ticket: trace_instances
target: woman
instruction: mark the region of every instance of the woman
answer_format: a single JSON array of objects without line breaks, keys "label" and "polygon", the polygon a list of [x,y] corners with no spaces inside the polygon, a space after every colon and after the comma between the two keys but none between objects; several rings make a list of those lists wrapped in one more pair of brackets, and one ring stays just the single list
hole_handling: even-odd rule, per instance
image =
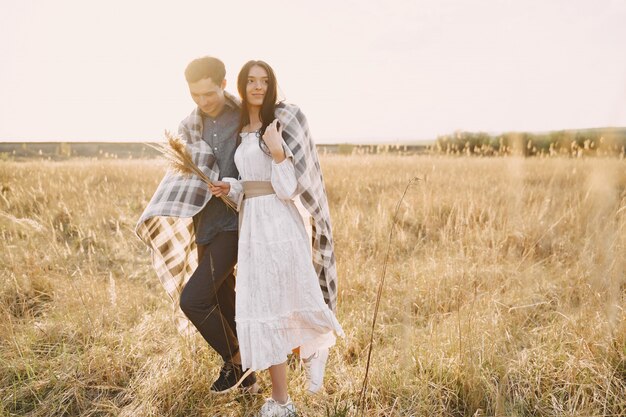
[{"label": "woman", "polygon": [[[333,312],[336,301],[336,275],[328,206],[318,159],[304,116],[296,106],[277,103],[277,84],[272,68],[264,61],[248,61],[238,75],[238,89],[242,101],[241,143],[234,155],[241,181],[226,179],[210,189],[215,196],[227,195],[240,203],[240,227],[236,292],[236,322],[243,368],[251,370],[269,369],[272,385],[272,394],[260,411],[260,416],[283,416],[296,412],[287,392],[286,355],[299,346],[301,358],[309,358],[309,391],[316,392],[321,386],[328,348],[334,344],[336,336],[344,336],[343,331]],[[313,220],[313,249],[304,222],[293,199],[299,199]]]}]

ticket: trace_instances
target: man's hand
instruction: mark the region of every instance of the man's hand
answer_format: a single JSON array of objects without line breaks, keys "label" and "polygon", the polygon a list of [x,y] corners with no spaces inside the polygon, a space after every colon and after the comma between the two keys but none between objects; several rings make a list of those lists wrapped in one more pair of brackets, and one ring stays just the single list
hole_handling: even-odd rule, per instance
[{"label": "man's hand", "polygon": [[230,190],[230,185],[228,182],[218,181],[214,181],[212,185],[209,185],[209,188],[212,194],[217,197],[227,196]]}]

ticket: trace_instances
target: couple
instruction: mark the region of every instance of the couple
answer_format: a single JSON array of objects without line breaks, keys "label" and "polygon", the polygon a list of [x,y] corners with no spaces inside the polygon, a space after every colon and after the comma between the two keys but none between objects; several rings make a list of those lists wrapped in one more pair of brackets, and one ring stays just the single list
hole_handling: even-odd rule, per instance
[{"label": "couple", "polygon": [[[178,316],[178,329],[185,333],[190,321],[225,363],[211,388],[212,392],[227,392],[237,387],[249,392],[258,391],[254,371],[269,369],[273,392],[260,411],[260,416],[289,415],[296,411],[287,391],[287,355],[297,348],[304,363],[310,392],[315,393],[321,388],[328,349],[343,332],[333,312],[336,306],[337,280],[328,204],[317,154],[305,117],[297,106],[277,102],[277,82],[272,68],[264,61],[248,61],[239,72],[237,86],[241,101],[224,91],[226,85],[224,64],[214,56],[193,60],[184,71],[189,90],[197,108],[180,124],[179,133],[187,145],[195,162],[214,183],[209,187],[197,177],[185,177],[173,172],[167,173],[138,222],[136,233],[151,249],[154,267],[167,292],[179,304],[186,318]],[[237,203],[239,214],[224,204],[223,195]],[[304,223],[312,227],[312,243]],[[235,264],[237,268],[235,297]]]}]

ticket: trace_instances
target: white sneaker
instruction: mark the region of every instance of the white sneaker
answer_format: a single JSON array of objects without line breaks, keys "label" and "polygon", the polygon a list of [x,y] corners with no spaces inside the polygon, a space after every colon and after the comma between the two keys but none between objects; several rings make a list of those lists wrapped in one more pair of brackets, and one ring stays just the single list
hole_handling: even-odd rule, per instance
[{"label": "white sneaker", "polygon": [[256,415],[256,417],[297,417],[296,408],[289,396],[285,404],[281,404],[272,398],[268,398],[265,403]]},{"label": "white sneaker", "polygon": [[329,348],[325,348],[319,350],[313,355],[307,359],[303,359],[303,363],[307,378],[308,385],[307,389],[310,394],[316,394],[323,386],[323,381],[326,363],[329,356]]}]

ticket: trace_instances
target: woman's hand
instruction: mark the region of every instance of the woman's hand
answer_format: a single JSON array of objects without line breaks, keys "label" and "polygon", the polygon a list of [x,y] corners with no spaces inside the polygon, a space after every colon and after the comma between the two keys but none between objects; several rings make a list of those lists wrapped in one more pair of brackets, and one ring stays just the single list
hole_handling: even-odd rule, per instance
[{"label": "woman's hand", "polygon": [[228,182],[218,181],[214,181],[213,184],[209,185],[209,188],[212,194],[217,197],[227,196],[230,190],[230,185]]},{"label": "woman's hand", "polygon": [[277,127],[278,119],[275,119],[272,123],[268,125],[262,138],[269,150],[275,162],[278,163],[282,162],[285,158],[285,154],[282,146],[283,142],[282,135],[282,125],[278,130]]}]

